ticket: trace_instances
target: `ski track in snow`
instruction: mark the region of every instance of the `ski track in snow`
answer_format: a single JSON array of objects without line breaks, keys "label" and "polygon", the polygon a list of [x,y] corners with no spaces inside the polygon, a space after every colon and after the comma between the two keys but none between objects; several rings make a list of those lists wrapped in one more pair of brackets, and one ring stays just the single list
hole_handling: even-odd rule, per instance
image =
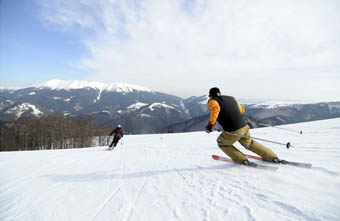
[{"label": "ski track in snow", "polygon": [[340,174],[339,172],[329,170],[325,168],[321,167],[312,167],[313,170],[319,171],[332,176],[339,176]]},{"label": "ski track in snow", "polygon": [[[286,126],[292,129],[304,130],[304,136],[297,136],[285,131],[264,128],[252,130],[254,136],[273,140],[288,139],[297,146],[288,150],[282,147],[270,146],[282,159],[313,163],[312,169],[300,168],[287,165],[278,165],[278,171],[271,171],[247,167],[211,159],[211,154],[224,155],[216,146],[217,133],[201,133],[165,134],[124,136],[124,145],[120,145],[112,151],[106,151],[106,147],[101,147],[67,150],[16,152],[0,153],[0,220],[121,220],[125,221],[142,220],[284,220],[340,220],[340,164],[337,159],[340,155],[339,136],[340,128],[334,129],[340,123],[340,119],[314,122]],[[268,162],[254,161],[268,166]],[[236,146],[246,153],[244,148]]]},{"label": "ski track in snow", "polygon": [[[204,205],[201,209],[202,218],[203,220],[207,220],[208,211],[206,209],[210,207],[208,203],[208,202],[197,197],[197,192],[202,183],[199,183],[200,185],[192,181],[194,177],[194,174],[190,173],[188,175],[184,174],[186,172],[181,172],[180,170],[176,169],[175,170],[177,174],[178,172],[178,176],[183,180],[185,185],[186,185],[184,192],[188,195],[190,196],[191,200],[195,201],[196,202],[200,202],[201,205]],[[184,188],[182,185],[181,188]]]},{"label": "ski track in snow", "polygon": [[131,215],[132,216],[139,199],[143,191],[143,190],[149,179],[148,177],[146,178],[145,178],[139,190],[136,194],[133,201],[130,205],[127,213],[126,214],[126,218],[122,219],[125,220],[129,221],[131,219]]},{"label": "ski track in snow", "polygon": [[[110,202],[111,202],[116,195],[121,189],[123,185],[122,181],[117,188],[113,191],[111,193],[102,203],[96,210],[91,219],[91,220],[95,220],[97,217],[109,203]],[[111,173],[110,178],[109,182],[108,180],[108,185],[112,185],[112,180],[113,178]],[[119,176],[120,177],[122,177],[121,173]],[[114,169],[115,168],[111,169],[114,170]]]},{"label": "ski track in snow", "polygon": [[114,190],[103,202],[97,209],[96,211],[91,219],[91,220],[95,220],[95,219],[98,215],[104,208],[108,203],[108,202],[112,200],[119,190],[121,189],[122,185],[121,183],[119,186],[119,187]]}]

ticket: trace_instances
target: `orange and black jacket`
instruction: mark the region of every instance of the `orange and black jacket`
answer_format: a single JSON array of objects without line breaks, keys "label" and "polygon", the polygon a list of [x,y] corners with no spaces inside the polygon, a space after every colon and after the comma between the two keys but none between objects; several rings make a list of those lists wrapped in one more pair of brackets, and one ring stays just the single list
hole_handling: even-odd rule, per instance
[{"label": "orange and black jacket", "polygon": [[222,127],[224,131],[226,131],[231,132],[239,129],[243,127],[247,124],[245,120],[244,113],[245,112],[244,107],[237,102],[234,97],[230,96],[226,96],[222,95],[217,97],[211,98],[208,102],[208,107],[210,111],[210,124],[215,125],[217,121]]}]

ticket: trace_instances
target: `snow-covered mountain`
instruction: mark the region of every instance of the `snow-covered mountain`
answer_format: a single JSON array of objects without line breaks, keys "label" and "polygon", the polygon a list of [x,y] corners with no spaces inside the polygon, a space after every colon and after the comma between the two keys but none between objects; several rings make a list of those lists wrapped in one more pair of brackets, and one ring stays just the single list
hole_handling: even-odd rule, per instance
[{"label": "snow-covered mountain", "polygon": [[[272,149],[279,157],[288,160],[312,163],[313,167],[309,169],[282,165],[273,165],[279,168],[275,171],[269,171],[213,160],[211,154],[224,155],[216,145],[217,132],[208,134],[201,132],[174,134],[126,135],[122,140],[123,144],[119,144],[112,152],[103,147],[61,150],[10,152],[0,152],[0,220],[67,220],[72,221],[85,220],[133,220],[144,221],[157,220],[184,221],[211,220],[235,220],[239,221],[260,220],[269,220],[282,221],[295,220],[336,221],[340,220],[340,126],[340,119],[285,125],[286,129],[303,130],[302,135],[284,130],[279,130],[272,128],[259,128],[251,130],[252,136],[282,142],[290,141],[296,147],[288,149],[274,144],[263,143]],[[245,153],[251,153],[238,144],[238,148]],[[257,161],[261,164],[270,165],[267,163]]]},{"label": "snow-covered mountain", "polygon": [[158,127],[189,119],[189,116],[185,113],[182,98],[164,93],[152,91],[145,87],[128,84],[119,83],[113,84],[105,84],[97,82],[83,81],[72,81],[52,80],[32,87],[16,90],[0,91],[0,116],[2,119],[15,118],[30,115],[35,115],[37,116],[45,114],[62,113],[66,115],[72,116],[91,115],[98,119],[99,125],[103,127],[111,127],[116,124],[122,124],[126,125],[125,130],[132,132],[157,132]]},{"label": "snow-covered mountain", "polygon": [[208,107],[207,105],[209,98],[207,95],[204,95],[200,96],[193,96],[183,100],[183,105],[185,108],[185,112],[192,118],[204,115],[204,114],[208,113]]},{"label": "snow-covered mountain", "polygon": [[[251,128],[258,127],[262,125],[270,125],[274,126],[279,125],[318,120],[334,118],[340,118],[340,102],[329,102],[327,103],[305,104],[272,104],[268,105],[252,104],[244,104],[245,109],[246,119]],[[206,112],[201,112],[203,115],[191,118],[189,120],[173,124],[163,128],[162,132],[170,131],[183,132],[199,131],[203,129],[209,120],[210,115]],[[196,104],[197,107],[200,104]]]},{"label": "snow-covered mountain", "polygon": [[21,117],[24,113],[29,113],[35,116],[39,116],[44,114],[43,112],[38,109],[35,105],[28,103],[22,103],[20,104],[15,106],[7,110],[5,113],[13,114],[14,113],[16,117],[17,118]]},{"label": "snow-covered mountain", "polygon": [[90,88],[98,90],[100,92],[107,91],[123,93],[129,93],[135,91],[142,91],[151,92],[151,90],[147,88],[141,86],[128,84],[118,83],[106,84],[98,82],[92,81],[82,81],[78,80],[74,81],[58,80],[52,80],[45,82],[34,87],[37,89],[44,89],[48,88],[54,90],[70,90],[79,89]]},{"label": "snow-covered mountain", "polygon": [[[106,84],[90,81],[74,81],[52,80],[32,87],[15,90],[0,90],[0,119],[7,119],[33,115],[38,116],[59,113],[69,116],[75,116],[90,115],[96,118],[100,127],[111,127],[117,124],[122,124],[127,132],[136,133],[150,133],[172,131],[190,131],[201,130],[207,122],[207,116],[208,112],[207,105],[208,98],[207,95],[199,96],[195,96],[185,99],[165,93],[153,91],[145,87],[121,83],[111,84]],[[270,105],[246,104],[246,113],[249,118],[253,118],[268,124],[275,125],[308,121],[340,117],[340,102],[328,102],[330,103],[308,104]]]}]

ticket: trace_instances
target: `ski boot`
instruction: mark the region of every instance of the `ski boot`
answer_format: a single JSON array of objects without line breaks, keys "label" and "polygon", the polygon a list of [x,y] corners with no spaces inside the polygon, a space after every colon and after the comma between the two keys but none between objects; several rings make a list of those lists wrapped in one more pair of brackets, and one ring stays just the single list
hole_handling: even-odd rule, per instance
[{"label": "ski boot", "polygon": [[256,164],[252,162],[247,159],[246,158],[243,162],[244,165],[250,166],[254,166]]}]

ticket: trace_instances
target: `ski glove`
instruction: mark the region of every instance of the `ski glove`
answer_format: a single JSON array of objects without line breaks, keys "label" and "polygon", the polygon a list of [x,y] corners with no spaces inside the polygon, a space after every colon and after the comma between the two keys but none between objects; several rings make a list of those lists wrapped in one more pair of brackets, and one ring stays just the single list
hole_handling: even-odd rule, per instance
[{"label": "ski glove", "polygon": [[206,125],[205,130],[208,134],[209,133],[212,132],[212,128],[216,125],[214,124],[213,124],[209,121],[208,125]]}]

